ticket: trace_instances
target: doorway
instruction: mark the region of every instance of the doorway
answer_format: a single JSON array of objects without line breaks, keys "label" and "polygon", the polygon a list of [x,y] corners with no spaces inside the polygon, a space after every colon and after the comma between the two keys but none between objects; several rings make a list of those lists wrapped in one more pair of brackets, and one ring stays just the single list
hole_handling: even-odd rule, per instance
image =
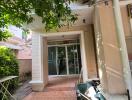
[{"label": "doorway", "polygon": [[79,40],[67,40],[69,41],[65,41],[49,42],[48,45],[48,71],[49,75],[76,75],[80,73],[81,67],[81,61],[80,46]]}]

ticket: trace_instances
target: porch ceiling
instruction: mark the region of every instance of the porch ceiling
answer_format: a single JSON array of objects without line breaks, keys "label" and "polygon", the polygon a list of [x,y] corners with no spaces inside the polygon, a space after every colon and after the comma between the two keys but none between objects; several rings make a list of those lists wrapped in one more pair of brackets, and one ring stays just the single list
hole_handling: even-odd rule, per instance
[{"label": "porch ceiling", "polygon": [[81,35],[77,34],[75,35],[66,35],[54,36],[47,37],[47,40],[50,41],[61,41],[68,40],[79,39],[79,36]]}]

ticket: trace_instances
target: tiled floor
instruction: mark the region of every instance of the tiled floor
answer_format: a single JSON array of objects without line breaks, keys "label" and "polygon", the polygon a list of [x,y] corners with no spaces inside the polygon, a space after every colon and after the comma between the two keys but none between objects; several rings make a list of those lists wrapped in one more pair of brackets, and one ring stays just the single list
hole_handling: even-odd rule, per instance
[{"label": "tiled floor", "polygon": [[44,90],[43,92],[33,92],[23,99],[26,100],[76,100],[76,98],[75,85],[78,79],[77,77],[58,77],[60,78],[56,77],[50,77],[49,80],[50,80],[48,85],[47,86]]},{"label": "tiled floor", "polygon": [[[75,84],[77,83],[78,78],[76,77],[49,77],[49,81],[50,80],[48,85],[46,87],[43,92],[33,92],[29,94],[29,95],[24,98],[24,100],[76,100]],[[108,95],[104,96],[107,97],[107,100],[128,100],[127,96],[125,95]]]},{"label": "tiled floor", "polygon": [[106,98],[109,100],[128,100],[128,97],[125,95],[110,95]]}]

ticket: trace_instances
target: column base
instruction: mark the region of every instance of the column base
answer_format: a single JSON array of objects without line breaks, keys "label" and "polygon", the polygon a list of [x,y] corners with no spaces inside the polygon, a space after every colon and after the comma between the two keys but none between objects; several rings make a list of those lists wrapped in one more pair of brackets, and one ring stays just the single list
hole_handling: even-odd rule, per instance
[{"label": "column base", "polygon": [[35,91],[43,91],[45,86],[45,84],[41,81],[31,81],[30,84],[32,84],[32,90]]}]

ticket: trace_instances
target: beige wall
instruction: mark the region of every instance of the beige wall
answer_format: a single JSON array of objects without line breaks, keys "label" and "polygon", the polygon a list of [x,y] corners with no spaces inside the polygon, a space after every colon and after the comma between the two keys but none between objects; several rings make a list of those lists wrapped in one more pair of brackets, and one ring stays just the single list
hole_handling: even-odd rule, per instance
[{"label": "beige wall", "polygon": [[32,60],[30,59],[18,59],[19,67],[19,75],[22,76],[22,75],[27,73],[31,73],[32,65]]},{"label": "beige wall", "polygon": [[132,55],[132,38],[126,38],[126,41],[128,54]]},{"label": "beige wall", "polygon": [[19,79],[22,80],[20,81],[25,80],[26,74],[29,73],[30,75],[32,68],[32,60],[30,59],[18,59],[19,69]]},{"label": "beige wall", "polygon": [[100,80],[101,84],[102,87],[104,92],[109,90],[106,89],[108,89],[107,82],[107,76],[105,66],[105,62],[104,51],[102,41],[102,35],[100,25],[100,21],[99,16],[98,7],[95,7],[94,18],[94,25],[95,39],[96,44],[97,58],[98,67],[99,75]]},{"label": "beige wall", "polygon": [[43,73],[42,71],[43,75],[43,79],[45,86],[48,82],[48,52],[47,39],[45,38],[43,38],[43,43],[42,47],[43,47],[42,53],[43,61],[43,71],[42,69]]},{"label": "beige wall", "polygon": [[130,20],[128,16],[128,13],[126,5],[122,5],[121,8],[122,17],[123,21],[124,30],[126,38],[127,52],[128,50],[129,59],[132,59],[132,30],[130,26]]},{"label": "beige wall", "polygon": [[132,36],[132,34],[130,24],[130,19],[128,17],[128,13],[126,5],[122,5],[121,8],[121,12],[122,16],[123,24],[125,35],[126,37],[131,36]]},{"label": "beige wall", "polygon": [[97,71],[96,58],[95,59],[96,55],[95,57],[96,52],[95,54],[95,50],[94,46],[95,48],[94,43],[94,37],[92,28],[93,27],[89,28],[88,32],[86,32],[84,33],[84,37],[86,52],[86,56],[88,71],[88,78],[96,78],[97,76]]},{"label": "beige wall", "polygon": [[[121,94],[126,92],[125,87],[123,75],[123,70],[121,61],[120,56],[120,50],[118,46],[118,43],[117,38],[115,25],[114,18],[113,8],[110,3],[109,6],[103,6],[105,5],[98,6],[99,19],[100,23],[99,22],[100,26],[100,32],[102,40],[102,48],[101,48],[104,52],[103,51],[104,59],[102,62],[104,63],[106,77],[105,78],[107,79],[105,79],[107,86],[106,86],[109,93],[115,94],[118,93],[116,94]],[[112,85],[114,84],[119,84],[117,85]]]}]

